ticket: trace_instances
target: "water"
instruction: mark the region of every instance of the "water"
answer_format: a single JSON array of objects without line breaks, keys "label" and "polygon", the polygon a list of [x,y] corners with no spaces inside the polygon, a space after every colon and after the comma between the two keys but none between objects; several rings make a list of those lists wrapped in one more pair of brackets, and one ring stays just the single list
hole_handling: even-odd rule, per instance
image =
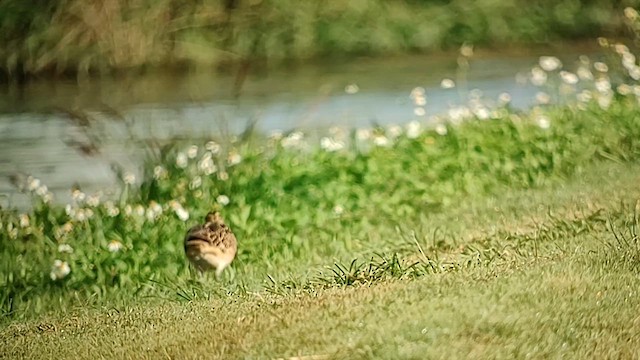
[{"label": "water", "polygon": [[[17,173],[30,174],[41,179],[55,195],[56,201],[68,201],[70,187],[76,182],[86,191],[115,189],[117,180],[112,169],[112,163],[136,173],[142,160],[147,141],[181,138],[218,138],[242,131],[254,119],[258,130],[323,129],[334,125],[357,127],[406,123],[415,119],[428,123],[429,116],[442,113],[455,104],[464,103],[470,89],[481,89],[487,99],[496,99],[501,92],[510,93],[513,107],[526,108],[532,104],[537,88],[516,83],[516,74],[525,73],[537,62],[538,56],[550,53],[548,48],[524,53],[487,53],[474,55],[469,71],[459,78],[456,55],[416,56],[382,60],[362,59],[342,63],[316,64],[249,75],[238,98],[233,96],[234,76],[208,73],[181,75],[170,74],[71,81],[41,81],[32,83],[21,89],[11,88],[0,89],[0,205],[23,208],[29,203],[25,195],[19,194],[10,182],[10,176]],[[426,116],[416,117],[409,93],[417,86],[425,87],[427,96]],[[593,48],[575,46],[563,49],[562,61],[570,68],[580,54],[593,53]],[[91,131],[85,131],[79,120],[64,110],[88,115],[92,124]],[[454,89],[440,89],[440,82],[444,78],[467,79]],[[360,91],[354,94],[345,93],[345,86],[356,84]]]}]

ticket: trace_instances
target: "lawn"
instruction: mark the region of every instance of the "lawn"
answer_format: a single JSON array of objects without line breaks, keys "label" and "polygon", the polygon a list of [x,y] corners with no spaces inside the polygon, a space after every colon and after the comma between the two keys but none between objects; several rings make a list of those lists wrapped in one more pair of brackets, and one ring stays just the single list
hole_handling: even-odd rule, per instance
[{"label": "lawn", "polygon": [[[578,88],[569,73],[552,69],[543,70],[550,83],[560,84],[558,96],[567,97],[562,105],[540,105],[524,112],[511,109],[507,102],[486,108],[477,101],[431,121],[362,129],[329,129],[317,139],[301,131],[267,134],[248,133],[234,138],[206,137],[149,148],[141,179],[126,169],[118,170],[122,183],[118,195],[87,194],[76,186],[71,204],[56,203],[42,181],[31,177],[16,180],[16,186],[33,198],[33,207],[24,214],[15,209],[0,209],[0,355],[12,358],[91,357],[153,358],[166,357],[270,358],[300,356],[314,358],[605,357],[638,358],[640,323],[638,293],[640,262],[638,227],[640,164],[640,91],[633,80],[607,74],[602,65],[589,64],[594,82],[581,81]],[[186,230],[214,208],[220,210],[239,240],[238,257],[220,281],[193,273],[184,257],[182,240]],[[627,48],[617,52],[632,75]],[[425,91],[417,87],[410,93],[416,104]],[[552,58],[540,60],[547,68]]]}]

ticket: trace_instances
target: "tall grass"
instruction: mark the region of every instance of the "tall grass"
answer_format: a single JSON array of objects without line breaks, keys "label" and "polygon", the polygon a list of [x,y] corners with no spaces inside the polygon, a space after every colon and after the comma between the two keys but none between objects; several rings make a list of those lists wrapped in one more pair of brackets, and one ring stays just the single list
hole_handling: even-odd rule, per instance
[{"label": "tall grass", "polygon": [[186,1],[178,0],[156,1],[141,0],[131,1],[111,0],[97,1],[64,0],[39,2],[32,4],[17,0],[5,0],[0,5],[0,67],[11,79],[26,74],[107,72],[112,70],[139,69],[169,65],[209,66],[244,61],[263,61],[278,62],[289,59],[306,59],[321,56],[348,56],[362,54],[389,54],[430,51],[459,46],[465,42],[490,46],[514,44],[546,43],[553,40],[592,37],[598,35],[619,35],[626,31],[620,13],[624,6],[637,6],[639,1],[545,1],[525,2],[521,0],[498,1],[402,1],[398,2],[372,1],[349,1],[302,2],[287,0],[243,1]]}]

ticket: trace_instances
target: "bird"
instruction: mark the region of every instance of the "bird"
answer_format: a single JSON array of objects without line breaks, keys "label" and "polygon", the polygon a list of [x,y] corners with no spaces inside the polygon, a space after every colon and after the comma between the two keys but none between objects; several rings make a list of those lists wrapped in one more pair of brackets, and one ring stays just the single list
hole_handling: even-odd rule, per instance
[{"label": "bird", "polygon": [[215,270],[216,278],[219,278],[225,268],[229,266],[236,256],[237,250],[237,239],[229,227],[225,224],[223,219],[218,211],[208,212],[203,225],[197,225],[189,229],[184,240],[184,245],[185,253],[188,259],[201,274],[211,270]]}]

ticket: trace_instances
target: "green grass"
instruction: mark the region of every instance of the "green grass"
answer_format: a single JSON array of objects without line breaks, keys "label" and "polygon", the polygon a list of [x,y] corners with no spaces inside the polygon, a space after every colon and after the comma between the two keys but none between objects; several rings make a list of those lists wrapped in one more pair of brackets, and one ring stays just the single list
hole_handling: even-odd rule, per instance
[{"label": "green grass", "polygon": [[[93,358],[97,356],[149,358],[165,357],[198,358],[286,357],[304,355],[323,355],[327,358],[447,358],[455,357],[536,358],[562,357],[581,358],[638,357],[640,323],[637,297],[640,248],[637,231],[640,167],[636,165],[597,164],[585,170],[578,179],[538,189],[510,191],[498,196],[473,200],[455,207],[446,218],[424,220],[414,226],[415,233],[436,228],[446,228],[456,249],[444,250],[419,236],[417,241],[436,267],[407,278],[393,266],[380,270],[386,280],[375,278],[348,284],[336,279],[332,271],[325,271],[322,284],[275,292],[237,292],[213,294],[207,299],[163,301],[138,299],[128,304],[101,308],[75,308],[66,316],[60,312],[28,321],[13,322],[0,330],[0,353],[11,358]],[[405,260],[423,263],[421,252],[415,248],[405,253]]]},{"label": "green grass", "polygon": [[[525,1],[519,0],[497,1],[400,1],[390,2],[379,0],[343,2],[339,0],[305,3],[289,0],[249,1],[187,1],[183,0],[155,1],[143,0],[131,1],[111,0],[96,2],[73,0],[46,1],[33,4],[17,0],[4,0],[0,6],[0,69],[10,79],[18,79],[26,75],[106,73],[116,70],[141,70],[169,66],[188,66],[205,67],[246,61],[275,63],[331,56],[385,55],[440,51],[466,43],[495,47],[519,44],[547,44],[551,41],[623,35],[626,30],[621,10],[626,6],[638,6],[638,1],[613,1],[603,0],[581,1]],[[236,7],[226,8],[223,3],[235,3]]]}]

